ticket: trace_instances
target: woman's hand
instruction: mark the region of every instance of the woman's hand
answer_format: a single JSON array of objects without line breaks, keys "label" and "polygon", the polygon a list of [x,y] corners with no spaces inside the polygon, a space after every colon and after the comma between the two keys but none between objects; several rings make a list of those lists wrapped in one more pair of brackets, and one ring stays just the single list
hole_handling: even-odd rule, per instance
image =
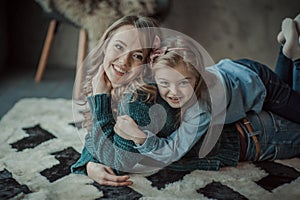
[{"label": "woman's hand", "polygon": [[93,91],[93,95],[100,94],[109,94],[111,92],[112,86],[112,85],[107,76],[104,70],[103,66],[100,66],[98,71],[96,75],[93,77],[92,82]]},{"label": "woman's hand", "polygon": [[122,115],[124,116],[118,116],[117,119],[116,123],[114,127],[114,131],[121,137],[128,140],[132,140],[137,144],[142,144],[145,142],[147,135],[142,131],[139,128],[135,122],[131,117],[127,115]]},{"label": "woman's hand", "polygon": [[128,179],[131,178],[127,175],[119,176],[115,175],[115,174],[111,168],[101,164],[100,163],[88,162],[86,166],[88,176],[95,181],[101,185],[118,186],[126,186],[131,185],[134,183]]}]

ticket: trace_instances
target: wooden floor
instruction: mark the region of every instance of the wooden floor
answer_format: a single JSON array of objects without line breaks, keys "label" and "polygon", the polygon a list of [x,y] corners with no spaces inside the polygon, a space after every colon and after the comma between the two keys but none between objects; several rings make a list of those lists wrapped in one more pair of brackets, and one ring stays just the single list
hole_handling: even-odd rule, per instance
[{"label": "wooden floor", "polygon": [[73,86],[74,82],[75,73],[75,69],[56,68],[52,67],[47,67],[45,71],[43,79],[40,83],[35,83],[34,79],[35,75],[35,69],[28,69],[21,71],[18,68],[18,71],[7,70],[1,73],[0,80],[0,119],[10,110],[17,101],[23,98],[39,97],[54,98],[61,98],[72,99]]}]

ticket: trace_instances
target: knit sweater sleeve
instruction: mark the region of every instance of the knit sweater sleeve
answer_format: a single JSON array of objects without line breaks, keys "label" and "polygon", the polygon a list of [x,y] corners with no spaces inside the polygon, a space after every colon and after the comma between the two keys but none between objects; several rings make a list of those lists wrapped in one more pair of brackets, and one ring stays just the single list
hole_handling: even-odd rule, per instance
[{"label": "knit sweater sleeve", "polygon": [[93,157],[93,155],[84,147],[81,154],[80,158],[78,159],[76,163],[71,166],[71,172],[77,174],[83,174],[87,175],[86,164],[89,162],[99,163],[99,161]]},{"label": "knit sweater sleeve", "polygon": [[91,153],[91,156],[96,159],[103,164],[112,168],[116,170],[117,173],[121,173],[121,171],[127,171],[133,167],[140,160],[139,156],[133,156],[138,151],[133,148],[134,144],[135,145],[132,141],[126,140],[118,136],[114,131],[115,120],[114,119],[111,108],[111,96],[104,94],[100,94],[88,98],[88,101],[92,115],[92,132],[87,134],[85,144],[86,150]]}]

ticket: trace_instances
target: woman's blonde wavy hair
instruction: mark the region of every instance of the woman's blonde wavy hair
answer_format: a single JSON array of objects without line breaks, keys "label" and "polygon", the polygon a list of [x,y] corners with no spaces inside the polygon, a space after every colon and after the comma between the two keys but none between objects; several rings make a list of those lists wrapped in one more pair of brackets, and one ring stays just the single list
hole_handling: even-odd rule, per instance
[{"label": "woman's blonde wavy hair", "polygon": [[[147,95],[146,101],[150,101],[156,99],[156,89],[153,85],[148,85],[144,80],[145,76],[149,71],[147,64],[147,59],[151,51],[153,40],[155,36],[161,34],[156,31],[160,29],[154,28],[159,26],[158,22],[152,18],[147,17],[143,16],[124,16],[112,24],[105,32],[101,38],[97,46],[90,52],[83,65],[84,65],[85,69],[88,69],[84,80],[81,84],[82,92],[80,96],[81,104],[86,105],[87,103],[87,97],[92,95],[93,90],[92,81],[93,78],[97,73],[104,60],[105,49],[111,38],[116,33],[118,28],[126,25],[130,25],[137,28],[142,37],[138,37],[143,48],[142,51],[144,55],[143,66],[136,69],[128,76],[124,82],[116,87],[112,89],[111,93],[112,97],[112,101],[114,109],[117,112],[116,106],[118,102],[122,97],[126,93],[132,93],[134,97],[134,101],[137,97],[137,91],[140,90],[145,91]],[[82,126],[90,130],[92,126],[92,118],[91,113],[89,109],[86,109],[83,111],[84,119]]]}]

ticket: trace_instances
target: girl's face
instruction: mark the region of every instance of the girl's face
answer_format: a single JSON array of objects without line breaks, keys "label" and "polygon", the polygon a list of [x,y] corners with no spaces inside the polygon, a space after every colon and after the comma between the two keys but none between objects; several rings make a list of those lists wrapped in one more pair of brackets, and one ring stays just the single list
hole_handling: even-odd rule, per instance
[{"label": "girl's face", "polygon": [[181,63],[172,68],[166,66],[162,67],[155,70],[155,80],[158,86],[159,92],[161,97],[173,108],[180,108],[184,106],[192,98],[194,94],[194,90],[196,83],[196,76],[192,72],[188,71],[183,63]]},{"label": "girl's face", "polygon": [[104,60],[103,62],[104,70],[113,87],[118,83],[120,83],[121,79],[125,74],[132,73],[133,69],[143,64],[144,56],[141,45],[138,38],[138,31],[133,26],[129,25],[125,25],[117,29],[115,34],[111,38],[106,47],[105,52]]}]

